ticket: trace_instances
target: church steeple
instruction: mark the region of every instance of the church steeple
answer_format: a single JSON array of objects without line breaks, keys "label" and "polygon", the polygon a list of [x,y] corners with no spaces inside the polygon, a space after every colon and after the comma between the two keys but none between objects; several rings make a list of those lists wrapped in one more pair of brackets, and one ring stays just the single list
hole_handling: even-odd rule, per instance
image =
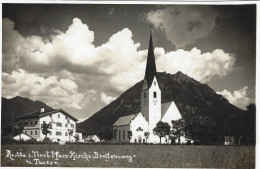
[{"label": "church steeple", "polygon": [[145,76],[146,81],[147,79],[148,88],[150,87],[154,78],[155,76],[156,78],[156,72],[157,74],[156,68],[154,52],[153,48],[152,35],[152,26],[150,26],[150,37],[148,53],[146,69]]}]

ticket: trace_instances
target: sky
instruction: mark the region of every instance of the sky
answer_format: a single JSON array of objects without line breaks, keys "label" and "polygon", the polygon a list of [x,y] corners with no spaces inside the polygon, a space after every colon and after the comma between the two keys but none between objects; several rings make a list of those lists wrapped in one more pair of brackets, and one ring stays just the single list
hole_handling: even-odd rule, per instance
[{"label": "sky", "polygon": [[96,112],[113,101],[129,88],[144,78],[149,37],[150,24],[153,28],[152,32],[157,71],[173,74],[180,71],[197,80],[208,85],[235,105],[244,110],[249,103],[255,103],[256,49],[256,5],[172,5],[98,4],[3,4],[2,11],[2,97],[11,98],[17,96],[26,97],[32,100],[39,100],[54,108],[61,108],[69,112],[81,121],[88,118]]}]

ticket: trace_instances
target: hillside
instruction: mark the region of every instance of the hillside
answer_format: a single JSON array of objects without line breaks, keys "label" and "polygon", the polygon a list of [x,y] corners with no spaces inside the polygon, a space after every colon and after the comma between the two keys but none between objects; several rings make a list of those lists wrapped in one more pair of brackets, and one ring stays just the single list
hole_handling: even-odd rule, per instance
[{"label": "hillside", "polygon": [[[43,107],[47,110],[53,109],[44,103],[39,101],[33,101],[27,98],[23,98],[19,96],[17,96],[11,99],[7,99],[2,97],[2,101],[1,118],[1,128],[4,128],[12,124],[12,121],[14,121],[16,117],[38,110]],[[12,119],[12,115],[13,113],[13,117]]]},{"label": "hillside", "polygon": [[[244,111],[229,103],[230,102],[221,95],[219,95],[212,89],[207,85],[199,82],[180,72],[172,75],[163,72],[157,74],[159,84],[162,94],[162,103],[168,102],[174,100],[181,113],[185,120],[189,121],[193,117],[197,115],[206,116],[213,120],[216,124],[220,125],[224,122],[226,118],[231,118]],[[127,90],[119,97],[114,101],[96,113],[91,117],[83,122],[79,123],[78,127],[85,130],[84,135],[87,135],[90,131],[96,133],[102,128],[107,127],[111,127],[118,118],[122,116],[133,114],[140,112],[140,94],[142,87],[143,81],[140,81],[132,87]]]}]

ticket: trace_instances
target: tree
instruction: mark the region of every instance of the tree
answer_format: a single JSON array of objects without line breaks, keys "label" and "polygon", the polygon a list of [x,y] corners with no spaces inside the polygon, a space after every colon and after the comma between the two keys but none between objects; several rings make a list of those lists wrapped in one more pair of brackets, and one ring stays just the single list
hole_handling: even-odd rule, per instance
[{"label": "tree", "polygon": [[158,135],[160,139],[160,145],[161,143],[161,138],[167,136],[165,135],[169,135],[170,129],[170,125],[166,122],[159,121],[156,125],[156,126],[153,130],[154,134]]},{"label": "tree", "polygon": [[74,137],[77,143],[78,141],[79,143],[79,135],[77,133]]},{"label": "tree", "polygon": [[24,128],[23,123],[20,123],[16,125],[13,127],[13,135],[19,135],[19,139],[21,142],[21,133],[23,132]]},{"label": "tree", "polygon": [[70,137],[72,136],[74,131],[72,130],[74,129],[68,129],[69,140],[70,142]]},{"label": "tree", "polygon": [[100,142],[102,140],[111,140],[113,136],[113,132],[112,132],[111,128],[102,128],[98,133],[98,137],[100,138]]},{"label": "tree", "polygon": [[178,120],[174,120],[170,121],[172,122],[172,134],[176,135],[176,136],[178,139],[178,143],[180,143],[180,137],[184,135],[185,131],[185,123],[183,119],[182,118]]},{"label": "tree", "polygon": [[51,123],[48,123],[48,124],[44,121],[42,125],[41,124],[41,129],[44,136],[45,134],[45,138],[46,138],[48,133],[50,133],[49,129],[51,128]]},{"label": "tree", "polygon": [[127,134],[128,132],[128,138],[130,143],[130,139],[132,138],[132,131],[128,131]]},{"label": "tree", "polygon": [[244,144],[249,145],[255,145],[256,137],[256,108],[255,104],[248,104],[250,105],[246,106],[247,110],[242,114],[236,116],[238,117],[233,118],[232,121],[231,125],[232,129],[232,136],[234,136],[235,140],[235,144],[239,144],[239,140],[242,136],[243,142]]},{"label": "tree", "polygon": [[245,135],[248,139],[248,144],[252,144],[255,145],[256,141],[256,105],[254,104],[250,104],[246,107],[247,109],[247,110],[245,114],[246,118],[245,117],[246,121],[246,135]]},{"label": "tree", "polygon": [[148,137],[149,138],[150,133],[149,132],[145,132],[144,135],[146,139],[146,144],[147,142]]},{"label": "tree", "polygon": [[185,125],[186,130],[188,130],[189,131],[192,138],[196,140],[198,140],[203,143],[204,141],[204,144],[208,144],[210,141],[216,137],[214,130],[215,123],[209,117],[205,116],[194,116],[190,121],[190,122]]}]

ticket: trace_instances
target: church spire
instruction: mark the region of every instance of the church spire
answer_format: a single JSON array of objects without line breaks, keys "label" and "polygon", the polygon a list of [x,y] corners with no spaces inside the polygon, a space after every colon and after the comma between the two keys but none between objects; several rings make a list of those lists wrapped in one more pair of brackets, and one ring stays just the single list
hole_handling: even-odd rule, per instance
[{"label": "church spire", "polygon": [[155,58],[154,54],[152,38],[152,26],[150,26],[150,37],[148,53],[146,69],[145,76],[146,81],[147,79],[148,89],[151,85],[153,80],[156,75],[157,71],[156,70]]}]

